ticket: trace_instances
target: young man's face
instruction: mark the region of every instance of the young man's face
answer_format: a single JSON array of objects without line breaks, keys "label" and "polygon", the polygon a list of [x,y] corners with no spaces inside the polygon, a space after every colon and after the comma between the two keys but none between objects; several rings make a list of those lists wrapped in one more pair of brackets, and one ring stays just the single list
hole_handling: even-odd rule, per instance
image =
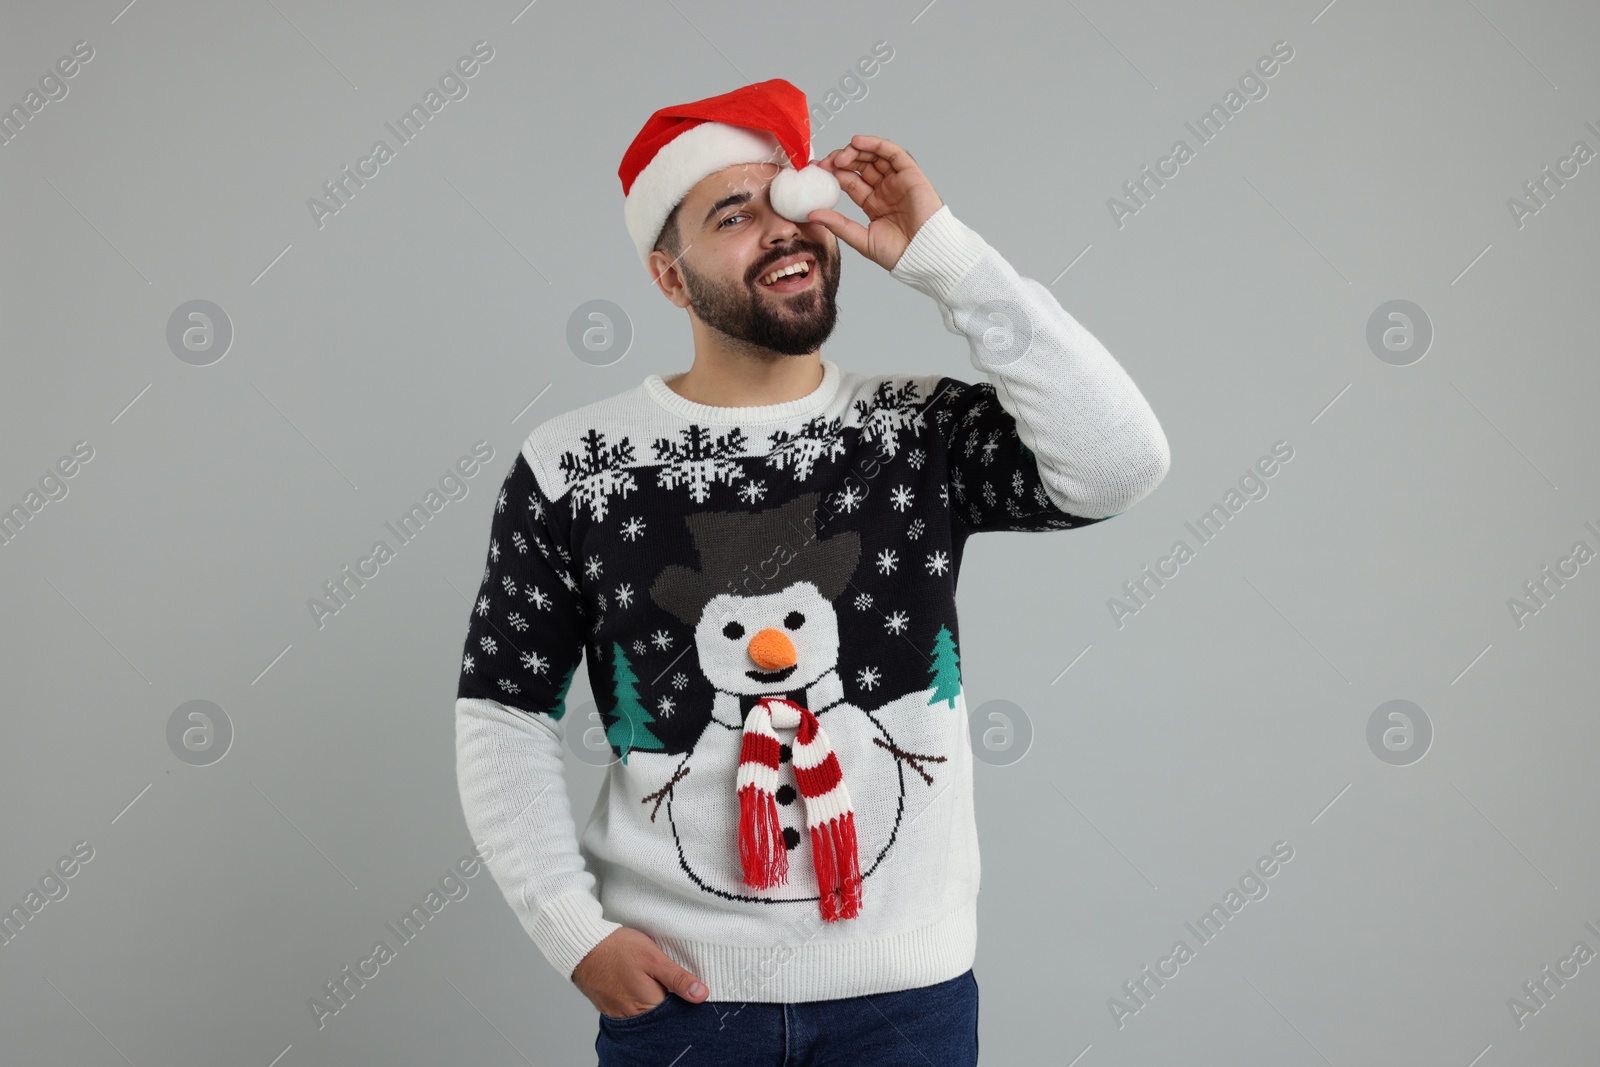
[{"label": "young man's face", "polygon": [[[787,355],[804,355],[818,348],[833,331],[837,316],[836,297],[841,265],[836,237],[820,223],[794,223],[772,210],[767,191],[779,167],[768,162],[734,165],[697,182],[677,208],[680,256],[675,261],[662,251],[652,253],[652,268],[662,274],[657,283],[678,307],[687,307],[706,325],[745,344]],[[799,260],[807,265],[806,275],[788,277],[771,286],[762,283],[767,274]]]}]

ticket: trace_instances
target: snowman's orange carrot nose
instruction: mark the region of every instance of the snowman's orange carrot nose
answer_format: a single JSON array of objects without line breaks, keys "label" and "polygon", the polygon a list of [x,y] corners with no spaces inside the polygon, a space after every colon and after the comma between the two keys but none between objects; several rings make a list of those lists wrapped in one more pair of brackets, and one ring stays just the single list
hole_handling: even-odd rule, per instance
[{"label": "snowman's orange carrot nose", "polygon": [[763,670],[776,670],[792,666],[797,662],[797,654],[792,642],[783,631],[773,628],[766,628],[755,634],[749,642],[748,651],[752,660]]}]

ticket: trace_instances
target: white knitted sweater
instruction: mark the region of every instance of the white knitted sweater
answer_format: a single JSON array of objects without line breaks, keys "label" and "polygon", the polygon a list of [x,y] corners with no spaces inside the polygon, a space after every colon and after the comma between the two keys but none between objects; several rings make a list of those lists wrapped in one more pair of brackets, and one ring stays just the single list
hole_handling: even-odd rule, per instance
[{"label": "white knitted sweater", "polygon": [[[1144,397],[1113,356],[1036,281],[1024,278],[945,206],[920,228],[891,275],[937,300],[946,329],[969,339],[969,361],[987,380],[974,384],[940,374],[861,376],[824,358],[821,386],[797,400],[759,407],[713,407],[683,399],[653,373],[635,388],[547,420],[530,432],[507,474],[492,522],[488,561],[469,625],[456,704],[459,789],[471,834],[494,847],[488,867],[531,938],[563,977],[619,924],[648,933],[670,957],[708,982],[712,999],[774,1003],[831,999],[918,987],[958,976],[974,962],[980,870],[966,701],[960,682],[956,581],[965,537],[977,531],[1070,529],[1117,516],[1150,493],[1169,469],[1168,441]],[[777,780],[790,872],[786,886],[755,890],[741,882],[736,784],[743,716],[759,695],[784,695],[810,709],[831,742],[851,798],[862,874],[860,914],[830,923],[822,919],[803,799],[786,743]],[[611,757],[604,788],[579,838],[562,772],[566,747]],[[596,706],[588,720],[566,719],[566,694],[585,653]],[[767,670],[752,658],[755,634],[792,662]]]}]

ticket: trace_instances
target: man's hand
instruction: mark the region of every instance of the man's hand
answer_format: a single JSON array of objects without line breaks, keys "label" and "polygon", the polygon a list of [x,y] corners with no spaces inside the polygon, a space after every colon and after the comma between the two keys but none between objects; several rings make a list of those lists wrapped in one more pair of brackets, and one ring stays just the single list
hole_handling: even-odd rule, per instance
[{"label": "man's hand", "polygon": [[709,991],[697,977],[671,960],[647,934],[635,929],[623,927],[613,931],[584,956],[571,976],[574,983],[602,1014],[617,1017],[638,1015],[660,1004],[670,992],[696,1004],[709,996]]},{"label": "man's hand", "polygon": [[852,137],[849,144],[813,162],[834,174],[843,190],[866,214],[870,223],[866,228],[832,209],[815,209],[807,219],[828,228],[837,238],[886,269],[892,270],[922,224],[944,204],[907,151],[884,138],[859,134]]}]

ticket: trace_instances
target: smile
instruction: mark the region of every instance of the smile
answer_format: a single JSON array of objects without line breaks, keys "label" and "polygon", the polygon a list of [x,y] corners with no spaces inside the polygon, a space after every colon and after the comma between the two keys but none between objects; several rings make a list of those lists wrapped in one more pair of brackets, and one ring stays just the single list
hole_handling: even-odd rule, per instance
[{"label": "smile", "polygon": [[747,677],[755,681],[763,683],[776,682],[787,679],[796,669],[799,664],[794,664],[776,671],[769,671],[751,670],[746,672]]},{"label": "smile", "polygon": [[781,293],[796,292],[808,286],[814,273],[815,262],[808,257],[801,256],[779,261],[778,265],[758,279],[758,284],[762,287]]}]

